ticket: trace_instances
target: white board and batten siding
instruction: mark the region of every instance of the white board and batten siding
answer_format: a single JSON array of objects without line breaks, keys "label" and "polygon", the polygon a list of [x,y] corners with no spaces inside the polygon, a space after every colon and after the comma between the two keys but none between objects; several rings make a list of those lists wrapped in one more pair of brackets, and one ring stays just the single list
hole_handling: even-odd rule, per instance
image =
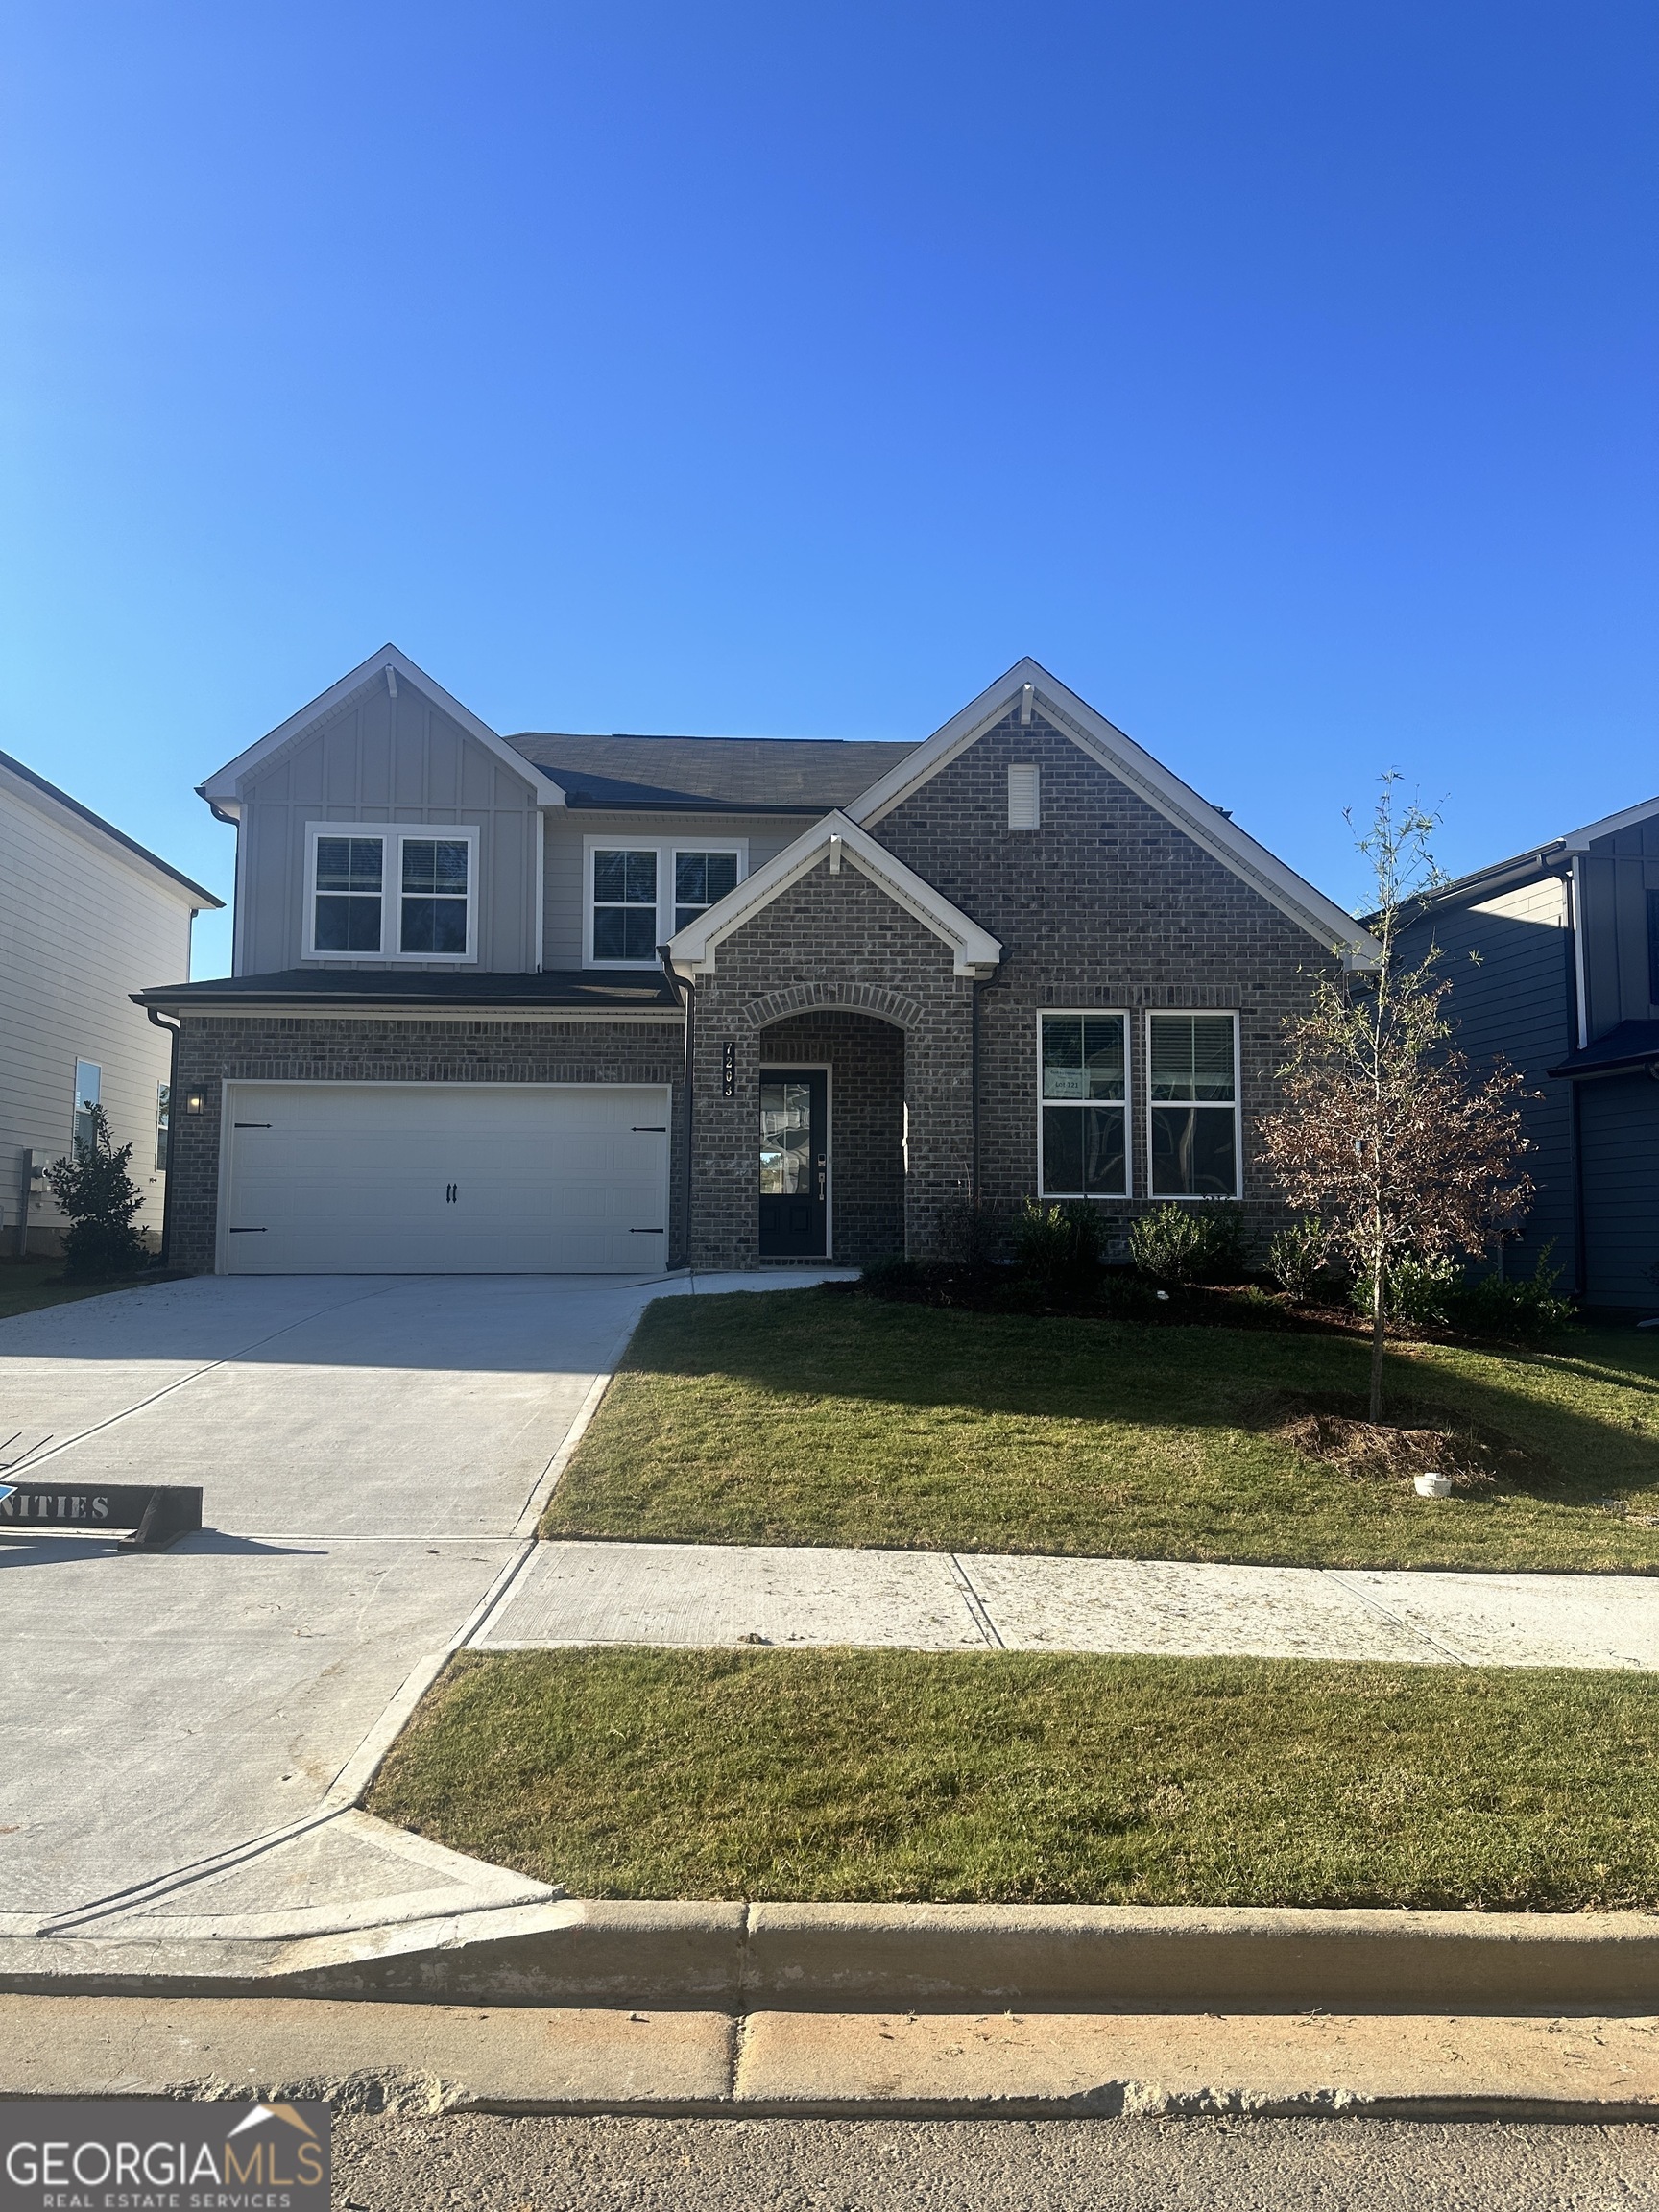
[{"label": "white board and batten siding", "polygon": [[228,1273],[655,1273],[666,1267],[670,1101],[665,1086],[240,1082],[226,1087],[218,1266]]},{"label": "white board and batten siding", "polygon": [[[76,1060],[93,1062],[101,1069],[101,1097],[115,1143],[132,1142],[132,1173],[144,1197],[138,1226],[159,1235],[165,1178],[156,1166],[157,1086],[169,1080],[171,1039],[130,1001],[132,991],[188,977],[193,898],[188,890],[0,764],[0,1182],[5,1227],[0,1248],[12,1250],[24,1152],[68,1153],[72,1141]],[[62,1218],[47,1193],[30,1204],[31,1232],[60,1228]]]}]

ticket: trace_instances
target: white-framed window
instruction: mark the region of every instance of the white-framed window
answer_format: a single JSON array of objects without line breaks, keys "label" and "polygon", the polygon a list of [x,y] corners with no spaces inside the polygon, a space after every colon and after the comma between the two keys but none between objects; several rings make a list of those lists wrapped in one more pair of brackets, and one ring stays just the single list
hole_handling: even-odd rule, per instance
[{"label": "white-framed window", "polygon": [[77,1156],[89,1152],[93,1144],[93,1116],[101,1101],[101,1065],[77,1059],[75,1064],[72,1118],[72,1151]]},{"label": "white-framed window", "polygon": [[1238,1198],[1240,1194],[1241,1145],[1238,1017],[1232,1012],[1151,1012],[1147,1013],[1148,1191],[1156,1198]]},{"label": "white-framed window", "polygon": [[479,830],[464,826],[308,824],[304,958],[354,958],[464,963],[476,958]]},{"label": "white-framed window", "polygon": [[1039,1016],[1039,1189],[1046,1198],[1122,1197],[1130,1194],[1128,1022],[1124,1012],[1092,1010],[1042,1012]]},{"label": "white-framed window", "polygon": [[656,967],[658,947],[736,886],[747,871],[747,840],[660,839],[590,835],[585,839],[586,965]]},{"label": "white-framed window", "polygon": [[734,888],[738,878],[740,852],[736,846],[676,847],[673,857],[674,932],[680,930]]}]

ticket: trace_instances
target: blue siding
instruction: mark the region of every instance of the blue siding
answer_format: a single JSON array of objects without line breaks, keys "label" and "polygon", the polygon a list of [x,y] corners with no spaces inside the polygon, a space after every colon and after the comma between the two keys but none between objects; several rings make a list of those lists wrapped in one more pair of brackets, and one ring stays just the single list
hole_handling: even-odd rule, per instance
[{"label": "blue siding", "polygon": [[1510,1273],[1529,1272],[1548,1244],[1553,1246],[1549,1262],[1566,1286],[1575,1286],[1572,1144],[1568,1085],[1545,1072],[1563,1059],[1571,1047],[1570,934],[1564,926],[1566,910],[1563,885],[1552,876],[1473,907],[1443,909],[1413,926],[1402,939],[1408,958],[1421,958],[1433,942],[1441,950],[1440,973],[1453,981],[1447,1008],[1455,1043],[1477,1068],[1489,1067],[1500,1054],[1521,1071],[1527,1091],[1540,1094],[1523,1103],[1524,1124],[1535,1148],[1525,1162],[1538,1190],[1522,1237],[1508,1248],[1504,1263]]},{"label": "blue siding", "polygon": [[1659,1084],[1643,1073],[1583,1081],[1578,1086],[1585,1202],[1587,1293],[1591,1303],[1659,1310]]}]

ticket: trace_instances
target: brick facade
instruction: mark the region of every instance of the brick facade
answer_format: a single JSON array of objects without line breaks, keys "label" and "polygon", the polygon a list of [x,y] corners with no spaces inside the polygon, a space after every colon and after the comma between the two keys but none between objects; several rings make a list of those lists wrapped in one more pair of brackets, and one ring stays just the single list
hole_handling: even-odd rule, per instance
[{"label": "brick facade", "polygon": [[[998,1238],[1038,1184],[1038,1014],[1045,1008],[1123,1010],[1130,1016],[1133,1200],[1101,1200],[1120,1238],[1147,1189],[1146,1011],[1227,1009],[1238,1015],[1244,1119],[1243,1210],[1258,1241],[1281,1214],[1252,1165],[1251,1120],[1273,1099],[1286,1016],[1305,1005],[1316,975],[1337,972],[1338,958],[1039,715],[1025,728],[1011,714],[871,828],[878,840],[1003,943],[1003,963],[983,984],[954,974],[951,950],[863,875],[850,853],[831,875],[828,855],[716,946],[714,972],[695,984],[689,1135],[679,1023],[186,1015],[180,1036],[172,1142],[171,1257],[183,1268],[214,1266],[221,1089],[226,1080],[668,1083],[673,1087],[671,1266],[747,1267],[758,1258],[758,1072],[761,1065],[830,1064],[834,1258],[859,1263],[901,1246],[920,1257],[952,1248],[974,1200]],[[1007,768],[1022,762],[1041,769],[1041,828],[1033,833],[1007,830]],[[735,1051],[734,1094],[722,1095],[726,1044]],[[190,1092],[203,1095],[200,1115],[182,1110]]]},{"label": "brick facade", "polygon": [[[718,945],[714,974],[698,980],[695,1020],[691,1251],[701,1267],[754,1265],[758,1237],[757,1179],[758,1071],[763,1060],[778,1065],[773,1025],[791,1018],[837,1012],[876,1016],[899,1025],[903,1034],[903,1097],[911,1101],[908,1174],[903,1177],[904,1245],[913,1254],[934,1253],[948,1243],[969,1199],[972,1171],[972,982],[954,975],[951,950],[848,862],[833,876],[826,857]],[[722,1096],[722,1056],[728,1040],[735,1048],[735,1095]],[[845,1142],[836,1151],[837,1189],[851,1163]]]},{"label": "brick facade", "polygon": [[829,1065],[830,1090],[832,1257],[838,1262],[858,1265],[904,1249],[903,1113],[904,1109],[904,1031],[890,1022],[865,1015],[829,1010],[796,1015],[758,1031],[757,1065],[771,1067]]},{"label": "brick facade", "polygon": [[[995,977],[978,988],[979,1200],[993,1224],[1004,1224],[1037,1187],[1038,1014],[1042,1008],[1125,1010],[1130,1018],[1132,1190],[1143,1193],[1148,1183],[1144,1015],[1153,1008],[1234,1010],[1239,1017],[1245,1215],[1259,1240],[1283,1214],[1252,1165],[1251,1121],[1275,1096],[1285,1017],[1306,1005],[1315,975],[1340,972],[1337,957],[1037,714],[1027,728],[1010,714],[872,828],[880,842],[1003,942],[1004,958]],[[1034,833],[1007,830],[1007,769],[1033,762],[1041,773],[1041,828]],[[1138,1200],[1101,1202],[1121,1229],[1145,1203]]]},{"label": "brick facade", "polygon": [[[186,1016],[179,1038],[178,1094],[170,1140],[170,1260],[184,1270],[211,1271],[215,1265],[222,1093],[226,1081],[669,1083],[673,1088],[670,1180],[672,1201],[669,1264],[684,1265],[685,1253],[685,1189],[684,1031],[676,1022],[535,1022],[461,1019],[403,1020]],[[185,1112],[184,1100],[193,1093],[203,1096],[200,1113]]]}]

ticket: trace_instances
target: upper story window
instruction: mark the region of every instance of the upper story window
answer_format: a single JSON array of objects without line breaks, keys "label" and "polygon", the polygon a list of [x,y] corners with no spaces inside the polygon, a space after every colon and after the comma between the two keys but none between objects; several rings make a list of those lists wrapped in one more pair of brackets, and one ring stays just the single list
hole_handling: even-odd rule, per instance
[{"label": "upper story window", "polygon": [[1237,1197],[1240,1195],[1237,1017],[1230,1013],[1152,1013],[1147,1014],[1150,1185],[1153,1197]]},{"label": "upper story window", "polygon": [[654,962],[657,951],[658,854],[655,848],[629,849],[598,848],[592,854],[592,958],[598,962]]},{"label": "upper story window", "polygon": [[708,851],[677,850],[674,857],[675,880],[674,930],[678,931],[733,890],[737,882],[738,854],[734,848]]},{"label": "upper story window", "polygon": [[629,843],[595,837],[586,841],[588,927],[585,953],[589,965],[657,966],[658,947],[733,889],[746,871],[747,841],[682,846],[670,841]]},{"label": "upper story window", "polygon": [[470,829],[311,824],[305,958],[347,957],[445,961],[475,958],[477,830]]},{"label": "upper story window", "polygon": [[383,841],[382,836],[319,836],[316,841],[313,949],[316,952],[380,952],[382,943]]},{"label": "upper story window", "polygon": [[405,836],[401,842],[399,949],[404,953],[464,956],[467,950],[469,912],[469,849],[465,839],[435,839]]},{"label": "upper story window", "polygon": [[1040,1021],[1041,1094],[1039,1142],[1039,1178],[1042,1194],[1049,1198],[1128,1196],[1128,1121],[1127,1018],[1122,1013],[1042,1013]]}]

